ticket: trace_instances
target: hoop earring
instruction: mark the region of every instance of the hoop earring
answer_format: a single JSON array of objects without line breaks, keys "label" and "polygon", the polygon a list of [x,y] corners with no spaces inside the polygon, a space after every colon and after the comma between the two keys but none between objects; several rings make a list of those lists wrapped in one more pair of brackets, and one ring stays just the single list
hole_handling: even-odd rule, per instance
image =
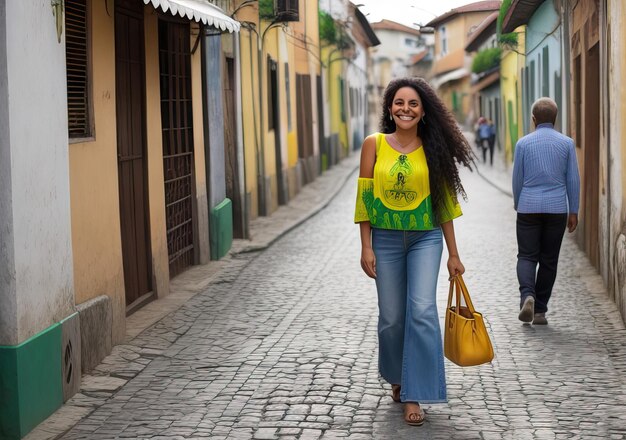
[{"label": "hoop earring", "polygon": [[422,116],[421,120],[424,125],[426,125],[426,117],[424,114],[423,117]]},{"label": "hoop earring", "polygon": [[390,121],[393,121],[393,117],[391,113],[390,112],[389,117]]}]

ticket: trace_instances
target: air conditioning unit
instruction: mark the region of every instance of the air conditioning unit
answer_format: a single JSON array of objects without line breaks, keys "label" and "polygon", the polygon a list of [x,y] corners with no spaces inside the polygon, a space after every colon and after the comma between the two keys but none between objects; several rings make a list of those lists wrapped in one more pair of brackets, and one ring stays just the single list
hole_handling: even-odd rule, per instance
[{"label": "air conditioning unit", "polygon": [[276,22],[284,22],[299,21],[299,0],[274,0],[274,13]]}]

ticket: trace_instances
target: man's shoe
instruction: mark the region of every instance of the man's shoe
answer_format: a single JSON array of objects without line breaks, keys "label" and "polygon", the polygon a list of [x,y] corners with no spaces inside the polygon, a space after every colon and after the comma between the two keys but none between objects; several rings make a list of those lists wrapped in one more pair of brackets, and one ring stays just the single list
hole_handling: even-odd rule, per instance
[{"label": "man's shoe", "polygon": [[535,300],[532,296],[528,296],[524,301],[519,314],[518,317],[520,321],[529,323],[533,321],[534,313],[534,306]]},{"label": "man's shoe", "polygon": [[532,324],[535,325],[546,325],[549,323],[548,322],[545,316],[545,313],[536,313],[535,312],[534,317]]}]

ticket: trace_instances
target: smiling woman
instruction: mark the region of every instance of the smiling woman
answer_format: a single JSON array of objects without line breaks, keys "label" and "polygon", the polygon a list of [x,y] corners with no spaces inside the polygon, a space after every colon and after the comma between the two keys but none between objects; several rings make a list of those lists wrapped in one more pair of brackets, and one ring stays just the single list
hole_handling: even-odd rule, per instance
[{"label": "smiling woman", "polygon": [[409,425],[421,425],[426,417],[419,403],[444,403],[447,399],[443,354],[436,301],[436,289],[444,238],[449,252],[447,267],[451,277],[465,272],[458,253],[452,220],[462,214],[456,195],[464,193],[456,166],[457,162],[469,166],[471,162],[471,152],[453,117],[426,81],[420,78],[402,78],[391,81],[384,92],[380,131],[366,138],[362,147],[355,216],[355,223],[359,223],[362,247],[361,266],[365,273],[376,280],[379,309],[379,368],[381,376],[392,386],[392,400],[405,403],[404,418]]}]

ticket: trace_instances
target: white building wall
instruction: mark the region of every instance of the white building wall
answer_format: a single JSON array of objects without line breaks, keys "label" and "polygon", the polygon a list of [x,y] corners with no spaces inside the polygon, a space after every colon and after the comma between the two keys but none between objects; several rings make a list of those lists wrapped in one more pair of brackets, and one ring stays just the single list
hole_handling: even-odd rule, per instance
[{"label": "white building wall", "polygon": [[[0,57],[6,65],[6,75],[0,81],[0,113],[2,190],[0,190],[1,224],[3,228],[0,232],[0,260],[9,264],[1,269],[0,288],[0,324],[0,341],[0,345],[15,345],[72,314],[74,302],[70,222],[69,173],[66,95],[65,50],[64,40],[58,43],[55,21],[49,0],[15,0],[2,3],[5,8],[1,31],[5,36],[6,46],[0,48]],[[10,154],[10,166],[4,161]]]}]

